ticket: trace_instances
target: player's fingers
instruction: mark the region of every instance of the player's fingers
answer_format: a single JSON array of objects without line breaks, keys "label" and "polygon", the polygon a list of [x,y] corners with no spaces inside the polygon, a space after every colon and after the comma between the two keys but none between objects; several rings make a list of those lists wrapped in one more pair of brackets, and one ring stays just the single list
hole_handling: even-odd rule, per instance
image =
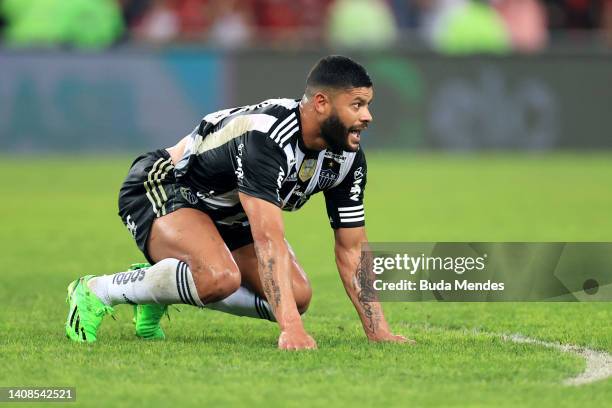
[{"label": "player's fingers", "polygon": [[279,349],[288,350],[296,350],[300,348],[298,343],[291,341],[281,341],[283,342],[279,342]]},{"label": "player's fingers", "polygon": [[316,342],[315,344],[314,340],[310,339],[308,342],[308,340],[294,345],[295,346],[291,349],[293,350],[312,349],[316,349],[317,347]]},{"label": "player's fingers", "polygon": [[309,349],[317,349],[318,347],[314,339],[310,338],[306,348]]},{"label": "player's fingers", "polygon": [[313,339],[313,341],[312,342],[296,343],[287,343],[279,344],[279,349],[288,350],[292,350],[313,349],[317,349],[317,346]]}]

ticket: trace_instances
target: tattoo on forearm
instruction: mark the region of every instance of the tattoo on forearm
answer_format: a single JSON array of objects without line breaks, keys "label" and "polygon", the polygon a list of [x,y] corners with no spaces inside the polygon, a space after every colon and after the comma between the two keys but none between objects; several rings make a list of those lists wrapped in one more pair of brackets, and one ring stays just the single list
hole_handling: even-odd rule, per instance
[{"label": "tattoo on forearm", "polygon": [[378,329],[381,318],[380,313],[375,313],[372,309],[371,303],[361,303],[366,319],[365,323],[369,331],[373,333],[377,331]]},{"label": "tattoo on forearm", "polygon": [[276,261],[273,257],[269,257],[256,247],[256,251],[260,270],[263,272],[261,277],[263,289],[268,301],[274,310],[280,305],[281,297],[280,289],[273,277],[273,272]]},{"label": "tattoo on forearm", "polygon": [[364,317],[364,324],[369,332],[375,332],[378,330],[382,317],[380,310],[381,309],[372,307],[372,302],[377,302],[378,300],[376,293],[373,289],[373,282],[375,277],[373,272],[371,255],[367,252],[362,252],[360,258],[355,275],[355,279],[353,283],[356,287],[357,291],[357,299],[363,311]]},{"label": "tattoo on forearm", "polygon": [[373,265],[371,254],[362,250],[355,275],[356,278],[353,284],[357,286],[360,302],[374,302],[378,301],[377,293],[374,289],[374,284],[375,276],[372,265]]}]

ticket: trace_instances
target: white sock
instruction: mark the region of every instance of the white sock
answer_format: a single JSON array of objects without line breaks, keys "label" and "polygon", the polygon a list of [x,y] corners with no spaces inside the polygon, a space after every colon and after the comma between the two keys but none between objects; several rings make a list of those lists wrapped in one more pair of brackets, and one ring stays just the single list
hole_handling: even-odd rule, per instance
[{"label": "white sock", "polygon": [[220,301],[212,303],[206,304],[205,307],[214,310],[239,316],[243,316],[268,320],[272,321],[276,321],[271,308],[266,300],[263,299],[242,285],[237,291]]},{"label": "white sock", "polygon": [[166,305],[182,303],[200,307],[204,306],[198,295],[192,275],[187,264],[174,258],[167,258],[148,268],[123,272],[112,275],[97,276],[88,281],[89,287],[106,305],[127,304],[162,304]]}]

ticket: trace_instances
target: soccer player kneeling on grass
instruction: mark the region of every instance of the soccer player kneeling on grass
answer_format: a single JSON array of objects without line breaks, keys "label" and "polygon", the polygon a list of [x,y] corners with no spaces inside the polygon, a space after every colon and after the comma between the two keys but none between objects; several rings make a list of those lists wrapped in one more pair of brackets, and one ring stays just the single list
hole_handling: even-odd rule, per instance
[{"label": "soccer player kneeling on grass", "polygon": [[130,270],[112,275],[84,276],[68,286],[69,311],[66,323],[66,333],[73,341],[94,342],[98,328],[105,314],[112,313],[112,306],[124,303],[135,305],[136,335],[147,339],[165,338],[159,322],[170,304],[180,303],[278,322],[281,331],[277,346],[282,349],[316,349],[316,342],[304,329],[300,315],[307,310],[311,297],[310,283],[285,238],[281,210],[294,211],[302,207],[312,194],[324,192],[330,224],[334,230],[336,263],[345,288],[361,319],[367,337],[373,341],[405,342],[404,337],[391,333],[379,303],[364,300],[356,274],[360,263],[361,243],[366,242],[363,199],[367,173],[365,157],[360,147],[361,134],[373,119],[368,108],[374,94],[371,79],[363,67],[349,58],[331,55],[319,61],[310,71],[302,100],[270,99],[254,105],[219,111],[205,116],[192,132],[172,147],[144,154],[134,161],[119,194],[119,214],[150,264],[137,265]]}]

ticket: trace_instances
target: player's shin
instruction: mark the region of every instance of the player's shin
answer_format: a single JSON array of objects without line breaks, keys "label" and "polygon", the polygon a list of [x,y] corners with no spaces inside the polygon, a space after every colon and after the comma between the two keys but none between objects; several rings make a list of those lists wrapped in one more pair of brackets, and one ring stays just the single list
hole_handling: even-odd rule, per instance
[{"label": "player's shin", "polygon": [[244,286],[241,286],[239,289],[229,296],[217,302],[206,304],[206,308],[234,315],[268,320],[272,321],[276,321],[271,308],[268,302]]},{"label": "player's shin", "polygon": [[182,303],[197,306],[204,306],[199,298],[191,272],[187,264],[174,258],[167,258],[150,267],[122,272],[112,275],[105,275],[92,278],[88,283],[89,287],[106,305],[125,304],[156,304],[165,305]]}]

